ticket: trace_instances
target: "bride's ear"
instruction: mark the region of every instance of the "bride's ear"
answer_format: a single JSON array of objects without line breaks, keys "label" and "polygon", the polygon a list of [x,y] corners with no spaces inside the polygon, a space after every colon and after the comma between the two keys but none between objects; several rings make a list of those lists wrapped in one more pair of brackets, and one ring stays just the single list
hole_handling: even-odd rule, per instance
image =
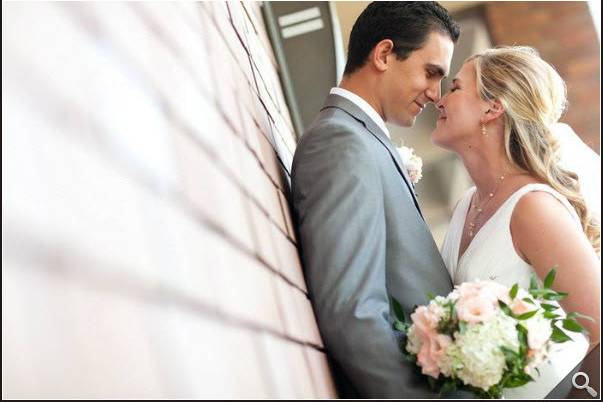
[{"label": "bride's ear", "polygon": [[487,106],[483,112],[482,119],[482,123],[487,123],[496,119],[502,115],[505,111],[503,106],[499,100],[495,100],[487,102]]}]

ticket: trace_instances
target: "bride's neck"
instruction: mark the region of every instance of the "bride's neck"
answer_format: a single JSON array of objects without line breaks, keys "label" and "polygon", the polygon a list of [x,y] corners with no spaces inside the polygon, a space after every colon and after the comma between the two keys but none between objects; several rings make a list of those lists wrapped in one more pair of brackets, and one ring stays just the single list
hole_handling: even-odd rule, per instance
[{"label": "bride's neck", "polygon": [[496,189],[501,181],[501,176],[507,176],[521,173],[517,169],[512,167],[511,163],[508,161],[504,152],[486,152],[474,149],[469,149],[460,155],[462,160],[477,189],[478,194],[481,199]]}]

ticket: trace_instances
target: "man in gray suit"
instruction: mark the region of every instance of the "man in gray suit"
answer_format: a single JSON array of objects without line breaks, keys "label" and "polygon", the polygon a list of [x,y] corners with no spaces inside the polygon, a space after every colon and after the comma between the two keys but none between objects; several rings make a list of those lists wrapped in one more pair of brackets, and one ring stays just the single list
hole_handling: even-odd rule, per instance
[{"label": "man in gray suit", "polygon": [[410,127],[427,103],[439,101],[441,80],[448,73],[454,45],[459,35],[459,27],[439,4],[432,2],[377,2],[369,5],[358,18],[351,33],[346,69],[340,86],[332,89],[313,125],[301,138],[294,157],[292,175],[293,203],[306,279],[326,349],[355,391],[344,396],[392,398],[433,398],[437,396],[416,373],[414,365],[403,360],[392,325],[391,296],[399,300],[406,314],[410,314],[414,305],[427,303],[427,292],[444,295],[452,291],[452,284],[436,245],[424,220],[412,185],[384,122]]}]

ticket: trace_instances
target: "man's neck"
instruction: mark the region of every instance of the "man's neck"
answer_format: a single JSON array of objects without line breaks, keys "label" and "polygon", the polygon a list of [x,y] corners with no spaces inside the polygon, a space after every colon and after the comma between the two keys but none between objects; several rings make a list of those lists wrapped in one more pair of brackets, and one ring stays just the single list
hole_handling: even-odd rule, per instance
[{"label": "man's neck", "polygon": [[360,77],[355,74],[352,76],[344,76],[339,85],[340,88],[350,91],[363,99],[379,114],[384,121],[386,121],[383,111],[374,90],[370,88],[374,88],[373,83],[369,77]]}]

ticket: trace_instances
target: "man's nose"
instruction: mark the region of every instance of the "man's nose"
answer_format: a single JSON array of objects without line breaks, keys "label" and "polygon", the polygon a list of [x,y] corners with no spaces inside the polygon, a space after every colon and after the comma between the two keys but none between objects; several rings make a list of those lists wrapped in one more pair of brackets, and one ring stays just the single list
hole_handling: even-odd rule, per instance
[{"label": "man's nose", "polygon": [[441,88],[440,83],[437,83],[427,89],[426,94],[430,101],[436,104],[441,100]]}]

